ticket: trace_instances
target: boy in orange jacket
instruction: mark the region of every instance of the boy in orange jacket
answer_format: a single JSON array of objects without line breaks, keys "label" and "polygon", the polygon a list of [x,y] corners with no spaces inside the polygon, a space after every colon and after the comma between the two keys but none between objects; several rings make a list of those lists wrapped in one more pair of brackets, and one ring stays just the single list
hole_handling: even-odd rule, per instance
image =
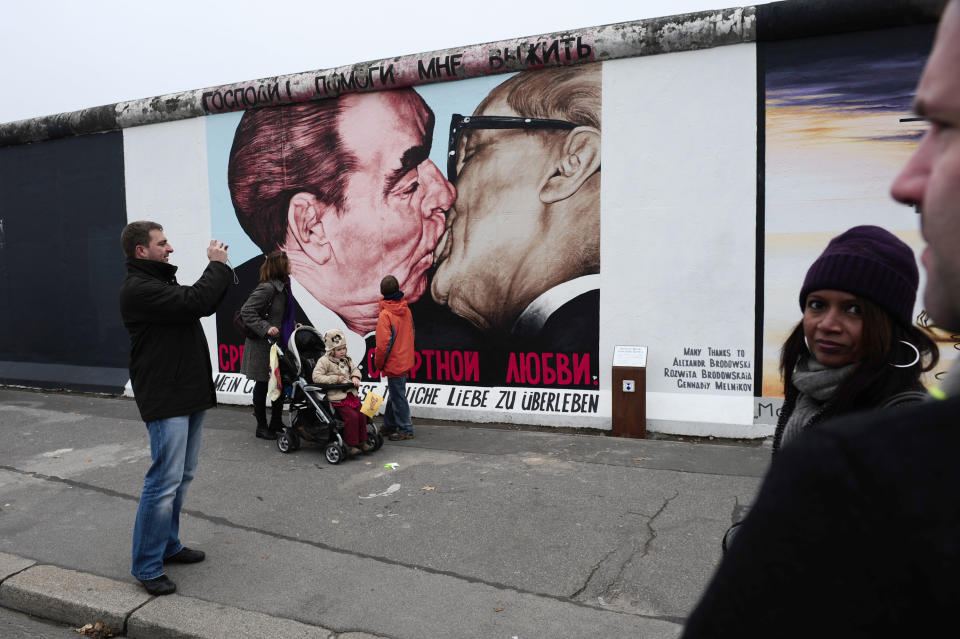
[{"label": "boy in orange jacket", "polygon": [[380,303],[380,312],[376,332],[375,365],[382,375],[387,375],[388,396],[382,432],[388,436],[391,441],[413,439],[413,429],[408,401],[405,390],[407,374],[414,364],[414,326],[411,312],[400,290],[397,279],[391,274],[381,280],[380,289],[384,298]]}]

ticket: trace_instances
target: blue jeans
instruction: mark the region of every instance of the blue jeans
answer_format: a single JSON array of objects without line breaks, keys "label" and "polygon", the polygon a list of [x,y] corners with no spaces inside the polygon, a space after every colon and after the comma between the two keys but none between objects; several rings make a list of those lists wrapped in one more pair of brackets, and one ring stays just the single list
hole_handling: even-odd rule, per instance
[{"label": "blue jeans", "polygon": [[179,516],[186,492],[196,472],[201,441],[204,410],[190,415],[147,422],[146,426],[149,432],[152,463],[146,475],[140,498],[133,535],[131,573],[136,579],[149,580],[164,574],[163,560],[184,548],[179,539]]},{"label": "blue jeans", "polygon": [[405,392],[406,376],[398,377],[389,377],[387,382],[388,392],[387,405],[384,417],[384,428],[390,431],[411,434],[413,430],[409,405]]}]

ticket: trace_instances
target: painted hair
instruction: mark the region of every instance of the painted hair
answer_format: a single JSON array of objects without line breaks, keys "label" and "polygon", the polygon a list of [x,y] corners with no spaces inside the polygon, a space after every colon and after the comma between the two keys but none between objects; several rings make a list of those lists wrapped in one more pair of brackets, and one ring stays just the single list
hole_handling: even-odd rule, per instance
[{"label": "painted hair", "polygon": [[255,244],[268,254],[281,247],[286,240],[287,216],[290,199],[299,192],[311,193],[320,201],[339,209],[343,208],[347,179],[355,167],[356,159],[344,146],[338,131],[338,119],[343,110],[340,99],[328,99],[295,104],[248,110],[244,114],[236,130],[229,158],[228,179],[232,202],[240,225]]},{"label": "painted hair", "polygon": [[581,126],[589,126],[601,130],[602,83],[601,68],[599,64],[587,64],[568,67],[557,67],[519,73],[494,88],[475,110],[474,115],[482,113],[489,103],[502,96],[507,103],[519,116],[524,117],[567,120]]},{"label": "painted hair", "polygon": [[128,224],[124,227],[121,233],[121,246],[124,253],[127,258],[134,258],[136,246],[149,246],[150,242],[150,231],[155,230],[163,231],[163,227],[158,223],[150,221],[136,221]]}]

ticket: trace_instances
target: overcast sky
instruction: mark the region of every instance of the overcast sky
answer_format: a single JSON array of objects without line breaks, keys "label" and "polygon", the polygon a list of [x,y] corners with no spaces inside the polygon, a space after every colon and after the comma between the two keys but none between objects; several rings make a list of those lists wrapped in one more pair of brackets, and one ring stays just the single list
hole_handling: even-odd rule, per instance
[{"label": "overcast sky", "polygon": [[0,123],[118,102],[284,74],[324,69],[366,61],[505,39],[694,11],[740,6],[735,0],[552,0],[543,3],[520,0],[484,0],[480,3],[451,0],[358,1],[354,0],[189,0],[138,2],[112,0],[3,0],[0,4],[0,58],[3,71],[4,100],[0,100]]}]

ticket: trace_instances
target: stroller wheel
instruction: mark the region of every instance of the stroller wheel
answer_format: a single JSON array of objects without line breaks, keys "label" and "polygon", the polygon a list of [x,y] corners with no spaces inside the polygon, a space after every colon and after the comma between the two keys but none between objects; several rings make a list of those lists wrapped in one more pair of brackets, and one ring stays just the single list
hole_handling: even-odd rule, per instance
[{"label": "stroller wheel", "polygon": [[324,449],[324,454],[327,461],[331,464],[339,464],[344,458],[344,449],[336,442],[329,442]]},{"label": "stroller wheel", "polygon": [[381,448],[384,442],[384,439],[382,434],[372,421],[367,423],[367,439],[373,443],[373,447],[371,452],[375,451]]},{"label": "stroller wheel", "polygon": [[299,437],[290,427],[285,427],[278,435],[277,440],[276,440],[279,451],[283,453],[289,453],[299,449],[300,445]]}]

